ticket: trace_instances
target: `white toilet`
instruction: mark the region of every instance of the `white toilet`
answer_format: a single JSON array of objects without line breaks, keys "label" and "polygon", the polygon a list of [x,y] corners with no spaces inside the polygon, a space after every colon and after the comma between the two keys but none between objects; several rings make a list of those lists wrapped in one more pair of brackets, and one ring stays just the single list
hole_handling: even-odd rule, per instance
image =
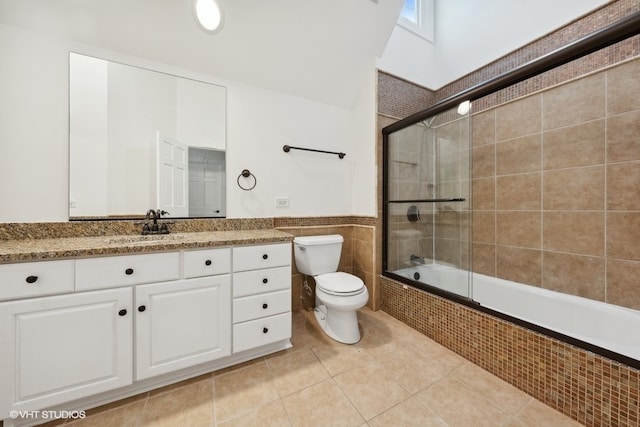
[{"label": "white toilet", "polygon": [[300,273],[314,277],[316,284],[315,316],[319,324],[328,336],[337,341],[348,344],[357,343],[360,339],[360,333],[358,328],[357,311],[367,303],[369,295],[366,287],[361,279],[348,273],[336,272],[339,263],[343,239],[342,235],[301,236],[294,238],[294,252],[296,267]]}]

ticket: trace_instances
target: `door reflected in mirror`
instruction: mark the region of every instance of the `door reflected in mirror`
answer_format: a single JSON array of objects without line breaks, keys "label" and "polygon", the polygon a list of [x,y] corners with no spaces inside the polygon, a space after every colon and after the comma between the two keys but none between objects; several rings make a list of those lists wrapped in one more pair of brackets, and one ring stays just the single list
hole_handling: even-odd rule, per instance
[{"label": "door reflected in mirror", "polygon": [[220,86],[74,53],[70,53],[70,186],[69,219],[126,218],[141,217],[150,208],[158,208],[169,212],[172,217],[226,217],[226,174],[225,169],[226,129],[226,88]]}]

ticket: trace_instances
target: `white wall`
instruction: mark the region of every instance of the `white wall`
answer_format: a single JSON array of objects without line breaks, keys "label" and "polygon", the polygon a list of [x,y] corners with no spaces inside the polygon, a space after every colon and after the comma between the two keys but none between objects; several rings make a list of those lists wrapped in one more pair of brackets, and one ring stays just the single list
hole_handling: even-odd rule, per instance
[{"label": "white wall", "polygon": [[[0,62],[2,66],[0,77],[0,126],[2,141],[0,147],[0,222],[64,221],[68,219],[68,72],[69,50],[222,85],[228,87],[227,124],[227,163],[228,197],[227,216],[231,218],[244,217],[348,215],[353,213],[352,195],[357,194],[366,202],[359,205],[358,214],[375,215],[375,179],[371,171],[373,167],[374,139],[368,139],[375,119],[374,114],[363,120],[368,114],[320,103],[179,68],[151,62],[67,40],[0,24]],[[343,161],[334,156],[296,151],[287,154],[281,150],[284,144],[347,152],[347,157]],[[236,178],[244,168],[252,170],[259,182],[253,191],[245,192],[236,186]],[[350,177],[357,161],[370,162],[360,180],[352,184]],[[275,197],[290,197],[289,208],[275,208]],[[350,122],[354,115],[362,118],[355,124],[368,130],[354,131]],[[373,112],[373,104],[356,106]]]},{"label": "white wall", "polygon": [[378,67],[385,71],[431,89],[435,90],[560,27],[610,1],[608,0],[548,0],[526,1],[500,0],[435,0],[435,40],[433,44],[396,25],[383,55],[378,61]]}]

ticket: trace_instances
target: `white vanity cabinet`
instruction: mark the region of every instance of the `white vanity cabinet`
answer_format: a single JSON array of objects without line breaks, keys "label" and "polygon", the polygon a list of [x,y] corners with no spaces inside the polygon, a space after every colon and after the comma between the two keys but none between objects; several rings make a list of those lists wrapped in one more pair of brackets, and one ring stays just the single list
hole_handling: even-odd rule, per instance
[{"label": "white vanity cabinet", "polygon": [[34,411],[74,404],[73,408],[92,407],[291,347],[291,244],[287,242],[252,246],[204,248],[165,252],[32,262],[0,265],[0,416],[7,425],[15,425],[8,417],[10,410]]},{"label": "white vanity cabinet", "polygon": [[233,353],[241,352],[291,337],[291,243],[284,244],[240,247],[233,248],[234,281],[233,292]]},{"label": "white vanity cabinet", "polygon": [[0,304],[0,412],[4,419],[10,409],[23,410],[35,410],[131,384],[132,380],[132,292],[130,288],[115,289],[13,301]]}]

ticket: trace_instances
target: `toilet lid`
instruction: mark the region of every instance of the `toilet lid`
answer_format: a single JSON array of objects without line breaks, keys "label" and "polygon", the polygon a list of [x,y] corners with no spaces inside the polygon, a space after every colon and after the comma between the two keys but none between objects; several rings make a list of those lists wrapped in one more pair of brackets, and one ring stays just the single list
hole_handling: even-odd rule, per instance
[{"label": "toilet lid", "polygon": [[334,294],[350,294],[357,293],[363,289],[364,285],[363,281],[359,278],[350,274],[342,272],[334,272],[315,276],[316,285],[327,292]]}]

